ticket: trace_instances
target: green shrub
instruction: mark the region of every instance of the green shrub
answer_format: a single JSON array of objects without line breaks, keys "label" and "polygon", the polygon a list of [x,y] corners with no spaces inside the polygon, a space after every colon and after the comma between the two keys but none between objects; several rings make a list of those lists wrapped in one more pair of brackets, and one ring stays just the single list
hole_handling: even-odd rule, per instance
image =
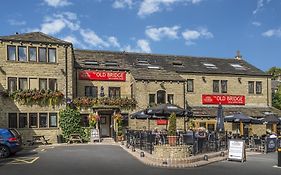
[{"label": "green shrub", "polygon": [[71,133],[72,134],[80,134],[83,139],[86,135],[80,124],[81,120],[80,114],[79,111],[76,110],[69,107],[68,107],[65,109],[60,111],[59,116],[60,116],[59,120],[59,124],[62,130],[62,134],[64,138],[68,139]]}]

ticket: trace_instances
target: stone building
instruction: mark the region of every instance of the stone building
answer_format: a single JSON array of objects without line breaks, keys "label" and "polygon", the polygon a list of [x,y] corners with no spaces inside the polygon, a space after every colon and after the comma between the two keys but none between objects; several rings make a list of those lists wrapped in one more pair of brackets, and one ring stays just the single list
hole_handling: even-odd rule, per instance
[{"label": "stone building", "polygon": [[[223,105],[225,115],[240,112],[252,117],[263,118],[270,114],[281,116],[281,112],[271,107],[271,77],[239,57],[223,59],[215,58],[167,55],[120,52],[84,50],[74,49],[71,43],[57,39],[39,32],[34,33],[20,34],[0,37],[0,89],[1,93],[0,102],[0,127],[16,127],[24,134],[25,139],[29,139],[33,134],[41,134],[51,139],[52,142],[56,142],[57,135],[61,133],[58,124],[58,110],[65,108],[66,102],[72,100],[77,106],[81,113],[81,124],[86,127],[88,126],[87,116],[91,113],[97,113],[101,118],[100,123],[101,135],[105,137],[113,136],[113,117],[117,112],[129,118],[129,127],[133,129],[152,129],[158,127],[164,127],[156,120],[138,120],[128,117],[133,112],[144,109],[153,104],[168,103],[175,104],[183,108],[188,108],[192,110],[194,115],[186,121],[184,117],[178,120],[178,129],[188,128],[191,120],[195,127],[202,126],[214,131],[218,104]],[[242,134],[264,134],[267,128],[277,133],[277,124],[271,124],[249,125],[226,123],[226,131],[238,131]],[[13,99],[5,97],[6,90],[12,92],[31,89],[27,94],[13,93],[18,95]],[[43,90],[46,97],[44,104],[39,103],[36,95]],[[56,94],[49,94],[54,91],[60,94],[60,103],[52,104],[46,104],[46,100],[50,102],[57,102]]]}]

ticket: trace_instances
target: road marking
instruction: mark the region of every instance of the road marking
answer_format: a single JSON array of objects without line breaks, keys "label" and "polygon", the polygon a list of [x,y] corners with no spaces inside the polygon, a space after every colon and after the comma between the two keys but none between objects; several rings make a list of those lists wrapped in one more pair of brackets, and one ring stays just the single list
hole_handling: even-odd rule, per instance
[{"label": "road marking", "polygon": [[276,165],[274,165],[273,168],[277,168],[281,169],[281,167],[280,167]]},{"label": "road marking", "polygon": [[45,149],[42,149],[41,152],[45,151]]},{"label": "road marking", "polygon": [[5,161],[0,162],[0,164],[31,164],[35,162],[35,161],[39,159],[39,157],[18,157],[16,158],[8,158],[3,160]]}]

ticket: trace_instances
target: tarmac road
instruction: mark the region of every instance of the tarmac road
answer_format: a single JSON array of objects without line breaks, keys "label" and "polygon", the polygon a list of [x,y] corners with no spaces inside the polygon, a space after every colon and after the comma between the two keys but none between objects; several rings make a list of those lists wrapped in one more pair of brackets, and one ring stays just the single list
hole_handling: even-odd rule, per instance
[{"label": "tarmac road", "polygon": [[68,146],[49,147],[45,149],[40,148],[35,151],[26,153],[27,152],[22,152],[9,159],[0,159],[0,175],[91,175],[95,174],[100,175],[113,175],[111,174],[125,175],[201,175],[205,174],[210,175],[252,175],[250,174],[259,175],[281,175],[281,168],[276,168],[272,167],[277,164],[277,153],[263,154],[256,154],[247,157],[247,161],[244,163],[232,161],[226,161],[215,163],[200,167],[195,168],[175,169],[160,168],[147,166],[140,162],[118,146],[102,145],[72,145]]}]

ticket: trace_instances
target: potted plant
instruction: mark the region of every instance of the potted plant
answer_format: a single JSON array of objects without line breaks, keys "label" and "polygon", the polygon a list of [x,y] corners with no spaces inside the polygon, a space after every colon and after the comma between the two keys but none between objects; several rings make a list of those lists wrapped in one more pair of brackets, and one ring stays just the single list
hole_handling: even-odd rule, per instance
[{"label": "potted plant", "polygon": [[175,146],[176,144],[177,137],[176,134],[176,114],[174,113],[172,113],[169,117],[168,135],[168,141],[171,146]]}]

